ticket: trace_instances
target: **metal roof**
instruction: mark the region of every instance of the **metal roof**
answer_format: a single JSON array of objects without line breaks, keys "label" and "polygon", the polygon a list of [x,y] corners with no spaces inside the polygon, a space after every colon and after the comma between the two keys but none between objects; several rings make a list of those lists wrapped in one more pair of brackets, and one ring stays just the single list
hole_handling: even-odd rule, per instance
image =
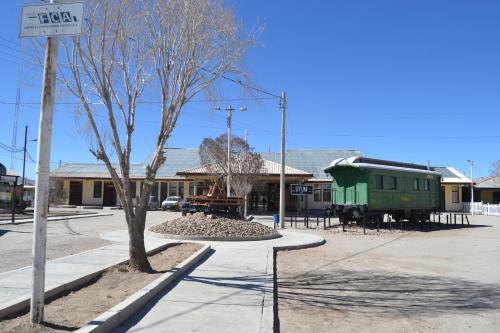
[{"label": "metal roof", "polygon": [[[325,174],[323,170],[333,159],[350,156],[359,156],[360,152],[356,150],[311,150],[288,150],[286,154],[286,165],[289,171],[293,174],[293,169],[299,171],[296,175],[313,175],[313,178],[324,179],[332,179],[329,175]],[[187,170],[198,167],[201,163],[197,148],[168,148],[166,151],[166,162],[160,168],[157,174],[157,178],[162,179],[179,179],[182,178],[176,175],[178,171]],[[51,176],[63,178],[111,178],[104,164],[74,163],[66,163],[51,173]],[[146,163],[140,163],[138,164],[131,164],[131,171],[130,173],[132,178],[144,178]],[[270,171],[280,165],[280,153],[260,153],[263,159],[276,163],[272,167],[270,164]]]},{"label": "metal roof", "polygon": [[440,173],[443,178],[461,178],[459,177],[448,169],[449,168],[443,167],[434,167],[434,170]]},{"label": "metal roof", "polygon": [[[293,168],[313,174],[313,178],[320,179],[331,179],[330,175],[325,173],[324,169],[330,164],[332,160],[353,156],[359,156],[362,154],[357,150],[339,150],[317,149],[296,149],[292,150],[287,150],[285,157],[285,165],[289,166]],[[270,153],[260,153],[263,158],[278,163],[282,162],[281,161],[280,153]]]},{"label": "metal roof", "polygon": [[356,156],[350,157],[337,159],[331,162],[329,166],[324,170],[329,170],[336,167],[350,167],[368,169],[381,169],[386,170],[407,171],[420,173],[431,174],[439,175],[439,173],[424,165],[421,165],[394,161],[382,160],[364,157]]},{"label": "metal roof", "polygon": [[[260,171],[260,175],[279,175],[281,170],[281,164],[264,159],[264,163]],[[186,170],[180,171],[176,174],[181,175],[204,175],[208,173],[206,166],[200,166]],[[313,175],[309,173],[301,170],[300,170],[287,166],[285,166],[285,174],[288,175],[310,177]]]},{"label": "metal roof", "polygon": [[435,171],[436,171],[441,174],[442,178],[442,183],[471,183],[471,180],[463,174],[459,172],[455,169],[451,167],[433,167]]},{"label": "metal roof", "polygon": [[500,176],[485,176],[487,177],[482,177],[478,178],[474,181],[476,185],[475,186],[476,188],[483,189],[500,189]]},{"label": "metal roof", "polygon": [[[170,148],[166,150],[166,161],[159,169],[156,176],[157,179],[179,179],[183,178],[176,175],[177,171],[191,168],[199,165],[200,161],[198,153],[198,149],[182,149]],[[66,163],[52,172],[51,177],[68,178],[110,178],[109,172],[104,164],[100,163]],[[146,163],[142,163],[138,164],[130,164],[130,178],[144,178],[146,171]],[[119,171],[118,165],[114,165],[118,169]]]}]

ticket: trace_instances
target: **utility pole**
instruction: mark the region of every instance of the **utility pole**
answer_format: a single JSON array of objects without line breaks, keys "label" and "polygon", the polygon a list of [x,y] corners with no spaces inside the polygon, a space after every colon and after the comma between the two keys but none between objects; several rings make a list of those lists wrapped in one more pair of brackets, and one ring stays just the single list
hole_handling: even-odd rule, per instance
[{"label": "utility pole", "polygon": [[[37,324],[43,321],[44,315],[44,301],[46,250],[46,235],[48,208],[48,200],[51,146],[53,115],[53,110],[55,97],[56,75],[58,56],[59,37],[48,37],[46,46],[44,70],[43,75],[43,85],[41,98],[40,121],[39,126],[36,171],[36,180],[35,199],[33,233],[33,265],[31,307],[30,318],[32,323]],[[50,0],[51,4],[55,3],[55,0]]]},{"label": "utility pole", "polygon": [[470,165],[470,169],[471,187],[471,215],[474,215],[473,205],[474,203],[474,192],[473,171],[474,161],[472,160],[467,160],[467,161]]},{"label": "utility pole", "polygon": [[25,177],[25,169],[27,150],[27,139],[28,127],[26,124],[25,128],[24,147],[23,165],[22,178],[21,198],[21,207],[23,203],[22,202],[24,198]]},{"label": "utility pole", "polygon": [[[231,197],[231,188],[230,184],[231,180],[231,148],[232,126],[232,112],[237,111],[230,105],[224,110],[228,112],[227,121],[228,135],[227,157],[227,187],[226,189],[227,193],[227,197]],[[247,109],[243,107],[242,107],[238,110],[241,111],[246,111]],[[220,111],[222,109],[220,108],[216,108],[216,111]]]},{"label": "utility pole", "polygon": [[[248,196],[249,195],[245,194],[244,199],[244,216],[245,220],[247,216],[247,211],[248,207],[247,206]],[[247,144],[248,146],[247,137],[247,130],[245,130],[244,133],[244,138],[245,144]]]},{"label": "utility pole", "polygon": [[279,216],[279,222],[281,228],[285,228],[285,135],[286,105],[286,93],[282,92],[280,104],[281,108],[281,159],[280,182],[280,195]]}]

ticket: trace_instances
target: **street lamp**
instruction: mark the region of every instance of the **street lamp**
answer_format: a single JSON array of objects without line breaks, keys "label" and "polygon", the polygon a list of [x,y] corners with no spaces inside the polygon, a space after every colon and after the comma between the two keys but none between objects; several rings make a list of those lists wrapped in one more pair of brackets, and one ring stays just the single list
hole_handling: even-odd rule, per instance
[{"label": "street lamp", "polygon": [[[227,158],[227,197],[231,197],[231,189],[230,185],[231,179],[231,169],[230,165],[231,155],[231,144],[232,116],[232,112],[237,110],[230,105],[224,110],[228,113],[227,117],[228,137]],[[241,107],[240,106],[239,111],[246,111],[247,109],[245,107]],[[219,106],[216,110],[216,111],[220,111],[222,110]]]},{"label": "street lamp", "polygon": [[473,176],[473,171],[474,161],[472,160],[467,160],[467,161],[470,165],[470,170],[471,188],[471,205],[470,209],[471,211],[471,215],[474,215],[473,205],[474,203],[474,192],[473,185],[474,187]]}]

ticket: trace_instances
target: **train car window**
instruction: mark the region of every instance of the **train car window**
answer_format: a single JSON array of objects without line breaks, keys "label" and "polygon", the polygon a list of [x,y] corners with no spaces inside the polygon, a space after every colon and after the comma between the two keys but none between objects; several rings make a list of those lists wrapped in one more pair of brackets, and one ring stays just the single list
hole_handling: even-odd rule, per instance
[{"label": "train car window", "polygon": [[397,177],[394,176],[390,176],[389,179],[389,189],[394,190],[398,189],[397,188]]},{"label": "train car window", "polygon": [[101,198],[102,194],[102,181],[94,181],[93,196],[95,198]]},{"label": "train car window", "polygon": [[383,176],[381,175],[377,175],[375,176],[376,178],[376,189],[383,189],[384,187],[383,180]]},{"label": "train car window", "polygon": [[426,179],[424,183],[424,191],[430,191],[430,180],[428,179]]},{"label": "train car window", "polygon": [[419,180],[418,178],[414,178],[413,181],[413,189],[414,191],[418,191],[419,189]]}]

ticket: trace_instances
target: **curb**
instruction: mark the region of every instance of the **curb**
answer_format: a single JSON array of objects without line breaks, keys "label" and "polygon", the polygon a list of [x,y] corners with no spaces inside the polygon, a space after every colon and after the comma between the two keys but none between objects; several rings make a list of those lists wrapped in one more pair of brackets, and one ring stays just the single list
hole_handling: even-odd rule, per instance
[{"label": "curb", "polygon": [[[62,293],[75,289],[87,283],[107,269],[113,266],[123,264],[129,261],[125,258],[124,260],[112,263],[103,267],[103,268],[80,277],[77,279],[61,284],[53,284],[50,288],[45,290],[45,300],[50,300],[55,298]],[[26,295],[13,299],[12,301],[2,304],[0,310],[0,321],[4,318],[22,311],[30,307],[30,303],[31,295]],[[176,244],[182,244],[173,242],[161,245],[146,252],[149,255],[156,253]],[[68,257],[76,256],[82,253],[90,252],[96,250],[96,249],[92,249],[77,254],[73,254],[68,256],[55,259],[52,261],[59,261]],[[18,271],[26,269],[32,266],[26,266],[12,271]],[[0,273],[1,274],[10,273],[11,271]],[[97,249],[106,247],[106,246],[98,248]]]},{"label": "curb", "polygon": [[288,245],[273,247],[274,251],[287,251],[304,249],[316,247],[320,246],[326,243],[325,239],[321,237],[322,239],[312,243],[299,245]]},{"label": "curb", "polygon": [[211,249],[210,245],[206,245],[174,268],[171,272],[164,273],[163,275],[115,306],[88,323],[84,326],[76,331],[79,333],[104,333],[109,332],[116,328],[128,319],[161,291],[203,258]]},{"label": "curb", "polygon": [[231,242],[252,241],[256,241],[271,240],[276,239],[282,237],[282,235],[278,233],[273,235],[260,236],[240,237],[215,237],[193,236],[187,236],[170,234],[166,234],[158,233],[147,230],[145,231],[151,236],[159,238],[163,238],[177,240],[202,241],[226,241]]},{"label": "curb", "polygon": [[295,245],[286,245],[273,247],[272,260],[272,267],[273,271],[272,276],[273,291],[272,300],[272,305],[271,309],[268,308],[263,310],[263,321],[262,325],[263,331],[268,332],[280,332],[279,308],[278,305],[278,294],[277,271],[277,256],[279,251],[287,251],[304,249],[316,247],[320,246],[326,243],[326,240],[320,236],[316,236],[320,239],[318,241],[307,244]]},{"label": "curb", "polygon": [[[88,213],[77,215],[58,216],[48,217],[47,222],[64,220],[75,219],[79,219],[95,217],[110,216],[115,214],[111,213],[106,213],[88,212]],[[0,220],[0,225],[21,225],[19,224],[33,223],[34,219],[31,218],[27,219],[15,220],[14,224],[9,220]]]}]

